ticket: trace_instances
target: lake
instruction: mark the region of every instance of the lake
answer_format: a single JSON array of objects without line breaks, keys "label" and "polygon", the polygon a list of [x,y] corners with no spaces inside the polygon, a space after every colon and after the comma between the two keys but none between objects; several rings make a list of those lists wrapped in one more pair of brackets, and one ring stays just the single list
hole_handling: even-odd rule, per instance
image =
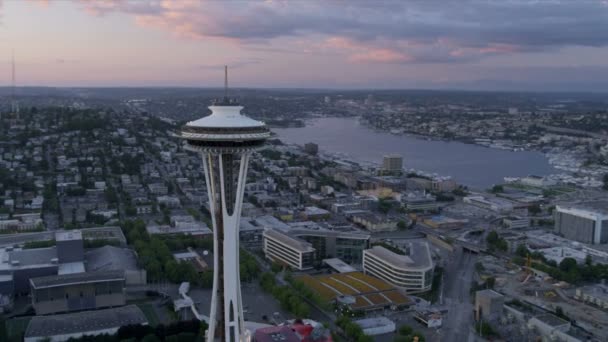
[{"label": "lake", "polygon": [[512,151],[489,148],[465,143],[429,140],[409,135],[395,135],[374,130],[363,125],[355,118],[329,118],[311,119],[304,128],[277,128],[273,130],[284,143],[302,145],[309,142],[317,143],[321,152],[346,154],[352,160],[358,162],[380,164],[384,154],[398,154],[403,156],[404,167],[445,176],[452,176],[457,182],[475,188],[484,189],[498,183],[502,183],[505,177],[520,177],[533,174],[542,176],[560,172],[550,165],[542,153],[531,151]]}]

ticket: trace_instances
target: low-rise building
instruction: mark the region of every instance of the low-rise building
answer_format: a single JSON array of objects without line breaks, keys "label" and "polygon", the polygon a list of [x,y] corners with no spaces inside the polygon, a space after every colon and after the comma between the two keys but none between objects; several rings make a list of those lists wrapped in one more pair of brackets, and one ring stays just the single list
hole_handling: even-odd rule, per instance
[{"label": "low-rise building", "polygon": [[422,222],[427,225],[433,228],[444,229],[455,229],[462,228],[469,221],[465,219],[455,219],[440,215],[436,215],[426,219]]},{"label": "low-rise building", "polygon": [[32,305],[38,315],[112,307],[125,305],[126,300],[124,291],[125,285],[124,271],[102,271],[100,272],[92,272],[50,276],[35,278],[30,279]]},{"label": "low-rise building", "polygon": [[604,309],[608,309],[608,286],[604,285],[593,285],[589,286],[584,286],[577,289],[574,298],[581,301],[598,307]]},{"label": "low-rise building", "polygon": [[442,325],[442,316],[441,312],[427,311],[417,311],[414,317],[417,321],[421,323],[428,328],[440,328]]},{"label": "low-rise building", "polygon": [[412,242],[407,244],[407,248],[403,255],[391,251],[381,246],[375,246],[370,249],[364,251],[363,258],[363,267],[364,273],[369,274],[386,281],[398,288],[407,292],[412,293],[424,292],[431,289],[434,267],[428,243],[424,242]]},{"label": "low-rise building", "polygon": [[475,315],[477,320],[486,320],[488,321],[496,319],[501,316],[502,310],[505,300],[503,295],[495,291],[490,289],[480,290],[475,293]]},{"label": "low-rise building", "polygon": [[372,336],[392,333],[396,331],[396,327],[395,323],[386,317],[372,317],[374,318],[369,318],[352,321],[356,324],[363,330],[364,335]]},{"label": "low-rise building", "polygon": [[481,208],[493,211],[499,213],[508,213],[514,210],[514,206],[513,202],[508,200],[496,197],[488,197],[479,195],[477,196],[468,196],[463,198],[463,202],[471,204]]},{"label": "low-rise building", "polygon": [[24,342],[32,342],[49,341],[56,342],[69,340],[71,338],[79,338],[86,335],[93,336],[106,334],[111,335],[115,334],[121,326],[130,325],[149,325],[146,317],[139,307],[135,305],[131,305],[122,307],[56,315],[42,316],[34,316],[28,325],[24,337]]},{"label": "low-rise building", "polygon": [[362,212],[350,216],[351,220],[355,223],[360,225],[371,232],[386,231],[392,231],[397,229],[397,225],[398,221],[385,216],[376,215],[370,212]]},{"label": "low-rise building", "polygon": [[526,228],[530,226],[530,220],[528,217],[514,216],[510,216],[503,218],[502,222],[505,227],[513,229]]}]

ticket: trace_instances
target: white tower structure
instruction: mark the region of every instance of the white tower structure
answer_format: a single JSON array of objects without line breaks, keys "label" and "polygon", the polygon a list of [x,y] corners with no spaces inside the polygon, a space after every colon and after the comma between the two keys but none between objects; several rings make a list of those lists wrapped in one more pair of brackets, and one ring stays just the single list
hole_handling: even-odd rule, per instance
[{"label": "white tower structure", "polygon": [[244,325],[240,284],[239,263],[239,224],[249,159],[253,151],[261,147],[270,136],[270,132],[263,122],[250,119],[240,113],[243,107],[227,97],[227,66],[225,72],[225,91],[224,98],[210,106],[211,115],[187,123],[181,130],[180,137],[186,140],[186,148],[201,154],[203,163],[212,219],[214,238],[214,270],[213,289],[207,341],[247,342],[251,338]]}]

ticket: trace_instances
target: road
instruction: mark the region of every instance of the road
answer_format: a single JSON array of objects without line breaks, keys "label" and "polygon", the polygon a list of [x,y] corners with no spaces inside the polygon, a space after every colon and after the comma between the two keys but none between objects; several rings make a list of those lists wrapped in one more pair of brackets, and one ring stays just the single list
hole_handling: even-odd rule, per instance
[{"label": "road", "polygon": [[470,288],[474,275],[475,264],[477,260],[477,254],[473,254],[468,252],[463,252],[462,248],[457,248],[447,264],[444,273],[444,278],[442,284],[442,296],[444,304],[448,308],[448,312],[443,321],[443,328],[440,329],[441,341],[465,341],[469,340],[470,327],[473,323],[473,304],[471,303]]}]

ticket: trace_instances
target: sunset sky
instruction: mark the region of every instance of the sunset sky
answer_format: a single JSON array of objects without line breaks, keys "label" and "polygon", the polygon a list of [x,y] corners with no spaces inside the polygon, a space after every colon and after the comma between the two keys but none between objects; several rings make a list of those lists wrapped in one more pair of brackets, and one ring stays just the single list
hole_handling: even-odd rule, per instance
[{"label": "sunset sky", "polygon": [[502,88],[517,84],[532,89],[556,88],[590,90],[608,85],[608,1],[597,0],[563,1],[398,1],[200,1],[196,0],[86,1],[51,0],[45,1],[0,0],[0,76],[0,86],[10,83],[11,50],[16,56],[18,85],[77,86],[213,86],[222,81],[221,66],[227,64],[232,68],[231,81],[235,86],[248,87],[388,88]]}]

